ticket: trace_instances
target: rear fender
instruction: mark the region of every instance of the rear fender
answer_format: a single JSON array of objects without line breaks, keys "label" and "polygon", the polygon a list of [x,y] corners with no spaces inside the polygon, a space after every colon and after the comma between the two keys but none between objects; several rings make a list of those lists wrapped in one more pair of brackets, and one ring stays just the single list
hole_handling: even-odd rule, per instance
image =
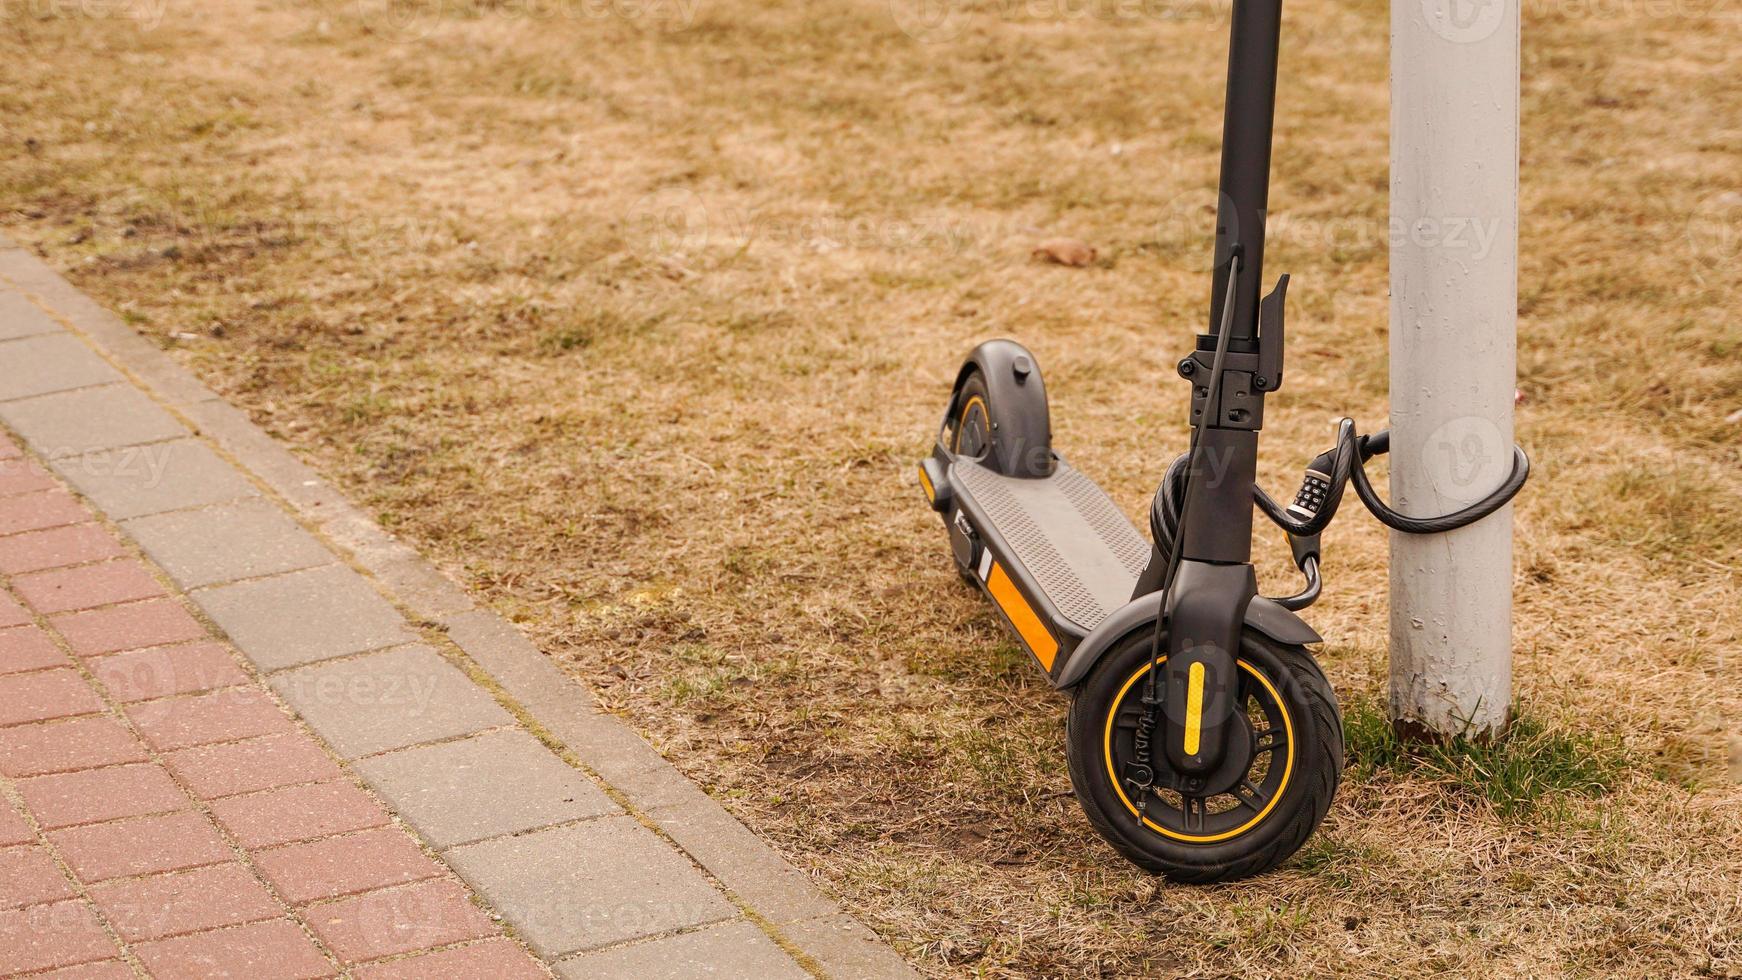
[{"label": "rear fender", "polygon": [[1050,442],[1050,417],[1044,383],[1037,360],[1025,347],[1011,340],[997,339],[984,342],[974,349],[958,373],[939,433],[938,454],[947,455],[950,448],[943,443],[950,425],[958,415],[963,385],[976,369],[984,377],[994,423],[990,466],[1007,476],[1042,477],[1050,475],[1055,467]]}]

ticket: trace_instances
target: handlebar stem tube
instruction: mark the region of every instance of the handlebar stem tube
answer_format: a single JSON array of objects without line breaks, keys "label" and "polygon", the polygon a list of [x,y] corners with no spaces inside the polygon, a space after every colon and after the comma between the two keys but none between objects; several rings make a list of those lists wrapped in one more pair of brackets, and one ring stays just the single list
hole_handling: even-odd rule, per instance
[{"label": "handlebar stem tube", "polygon": [[1282,0],[1233,0],[1218,204],[1214,278],[1209,321],[1211,333],[1220,322],[1231,256],[1237,244],[1242,251],[1231,337],[1233,350],[1241,350],[1256,337],[1263,276],[1264,240],[1273,134]]}]

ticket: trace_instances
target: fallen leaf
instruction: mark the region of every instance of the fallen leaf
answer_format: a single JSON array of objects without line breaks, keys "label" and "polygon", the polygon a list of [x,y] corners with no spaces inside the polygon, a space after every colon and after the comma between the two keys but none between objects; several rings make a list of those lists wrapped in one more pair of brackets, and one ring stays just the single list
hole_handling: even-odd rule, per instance
[{"label": "fallen leaf", "polygon": [[1072,267],[1082,267],[1093,263],[1097,256],[1097,250],[1087,243],[1077,239],[1060,237],[1043,240],[1033,249],[1032,256],[1041,260]]}]

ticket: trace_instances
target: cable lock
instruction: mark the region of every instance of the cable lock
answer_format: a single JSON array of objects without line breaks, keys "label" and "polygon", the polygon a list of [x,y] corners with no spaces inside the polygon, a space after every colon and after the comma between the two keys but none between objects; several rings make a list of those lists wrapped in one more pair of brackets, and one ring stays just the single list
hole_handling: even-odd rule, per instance
[{"label": "cable lock", "polygon": [[[1384,430],[1369,436],[1357,435],[1353,419],[1341,419],[1335,447],[1312,460],[1294,504],[1284,508],[1258,486],[1253,487],[1254,502],[1272,522],[1289,534],[1297,565],[1307,577],[1307,587],[1300,594],[1275,600],[1291,609],[1302,609],[1317,599],[1320,589],[1318,536],[1338,513],[1346,487],[1352,482],[1358,497],[1378,521],[1395,530],[1412,534],[1442,533],[1468,526],[1496,511],[1514,498],[1529,477],[1530,462],[1523,450],[1515,445],[1510,473],[1495,490],[1470,505],[1452,513],[1425,518],[1408,516],[1388,506],[1370,483],[1363,466],[1368,459],[1390,451],[1390,431]],[[1179,457],[1168,467],[1151,513],[1151,535],[1162,552],[1172,555],[1178,534],[1191,461],[1188,454]],[[1309,515],[1301,520],[1290,515],[1290,510]]]}]

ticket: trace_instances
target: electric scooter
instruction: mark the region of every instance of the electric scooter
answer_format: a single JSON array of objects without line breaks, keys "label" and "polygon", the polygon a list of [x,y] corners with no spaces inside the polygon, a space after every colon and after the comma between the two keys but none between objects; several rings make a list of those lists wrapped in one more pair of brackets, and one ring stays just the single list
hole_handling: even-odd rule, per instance
[{"label": "electric scooter", "polygon": [[[1283,384],[1285,276],[1261,296],[1281,0],[1235,0],[1233,6],[1209,327],[1176,370],[1191,385],[1189,449],[1169,466],[1151,505],[1147,541],[1100,487],[1053,450],[1045,385],[1035,355],[1011,340],[992,340],[977,347],[960,369],[932,453],[919,464],[919,483],[946,526],[959,573],[984,591],[1054,686],[1071,694],[1066,745],[1073,788],[1096,831],[1136,865],[1186,883],[1244,878],[1275,868],[1304,843],[1325,816],[1340,779],[1345,744],[1336,696],[1307,647],[1323,638],[1296,614],[1320,595],[1320,533],[1334,518],[1348,484],[1381,522],[1406,533],[1439,533],[1473,523],[1509,502],[1528,478],[1529,460],[1515,447],[1511,473],[1490,495],[1453,514],[1417,519],[1389,509],[1369,483],[1362,464],[1389,449],[1388,431],[1366,436],[1342,419],[1334,447],[1313,460],[1293,501],[1282,507],[1254,483],[1265,399]],[[1260,597],[1251,558],[1254,505],[1286,532],[1305,587],[1292,597]]]}]

